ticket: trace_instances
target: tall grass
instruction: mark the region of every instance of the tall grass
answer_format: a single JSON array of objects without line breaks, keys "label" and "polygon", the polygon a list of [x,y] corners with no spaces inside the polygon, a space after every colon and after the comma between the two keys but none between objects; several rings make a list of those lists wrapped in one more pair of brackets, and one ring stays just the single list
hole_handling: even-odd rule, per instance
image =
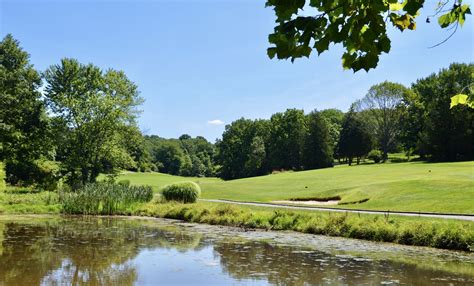
[{"label": "tall grass", "polygon": [[167,186],[163,189],[162,194],[165,200],[170,201],[176,201],[186,203],[192,203],[196,202],[199,196],[201,191],[199,185],[193,182],[183,182],[179,183],[172,184]]},{"label": "tall grass", "polygon": [[67,191],[60,191],[60,198],[63,205],[63,212],[69,214],[102,215],[109,215],[116,214],[124,210],[134,203],[147,202],[153,198],[152,188],[149,186],[129,186],[122,184],[100,183],[86,184],[84,187],[75,192]]}]

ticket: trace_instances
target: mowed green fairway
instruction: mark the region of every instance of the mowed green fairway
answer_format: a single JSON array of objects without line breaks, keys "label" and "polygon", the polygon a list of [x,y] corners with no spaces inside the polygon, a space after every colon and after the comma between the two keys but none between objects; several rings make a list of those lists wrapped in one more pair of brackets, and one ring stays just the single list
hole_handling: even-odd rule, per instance
[{"label": "mowed green fairway", "polygon": [[368,199],[365,203],[337,205],[332,207],[354,208],[376,210],[463,213],[474,214],[474,162],[436,163],[413,162],[409,163],[378,164],[354,166],[350,167],[345,165],[326,169],[296,172],[290,172],[250,178],[229,181],[225,181],[215,178],[187,178],[156,173],[129,173],[121,175],[118,179],[128,179],[133,184],[144,184],[153,186],[157,190],[161,189],[164,185],[176,182],[190,180],[197,182],[202,187],[202,198],[215,199],[226,199],[244,201],[270,202],[276,200],[284,200],[293,198],[338,196],[342,198],[341,203],[353,202]]}]

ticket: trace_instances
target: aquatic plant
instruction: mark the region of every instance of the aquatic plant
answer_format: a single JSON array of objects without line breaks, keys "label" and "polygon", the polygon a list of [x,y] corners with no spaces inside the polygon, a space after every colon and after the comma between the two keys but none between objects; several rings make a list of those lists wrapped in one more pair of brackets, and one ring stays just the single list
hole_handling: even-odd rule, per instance
[{"label": "aquatic plant", "polygon": [[84,214],[89,215],[93,214],[110,215],[119,213],[134,203],[147,202],[153,198],[152,188],[149,186],[128,186],[124,184],[98,183],[91,184],[88,184],[75,192],[67,191],[60,191],[60,198],[63,205],[63,212],[70,214]]}]

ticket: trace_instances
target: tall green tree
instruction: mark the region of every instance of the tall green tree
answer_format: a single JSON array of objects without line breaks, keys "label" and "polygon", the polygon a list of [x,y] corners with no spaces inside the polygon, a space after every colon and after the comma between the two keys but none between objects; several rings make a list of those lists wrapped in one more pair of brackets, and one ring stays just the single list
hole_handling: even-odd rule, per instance
[{"label": "tall green tree", "polygon": [[49,123],[39,89],[41,85],[41,79],[40,75],[29,62],[29,54],[21,48],[18,41],[9,34],[0,42],[0,101],[1,105],[0,112],[0,161],[6,161],[7,180],[14,184],[29,184],[40,181],[44,176],[40,171],[38,160],[43,157],[51,157],[52,144],[49,138]]},{"label": "tall green tree", "polygon": [[302,149],[305,135],[307,131],[306,120],[303,110],[293,109],[287,109],[285,112],[272,115],[270,121],[270,131],[268,143],[268,156],[271,169],[276,170],[284,169],[287,170],[297,170],[301,169],[303,165],[302,160]]},{"label": "tall green tree", "polygon": [[249,152],[247,160],[245,164],[246,176],[253,176],[261,174],[263,170],[266,158],[266,154],[265,145],[264,139],[260,136],[256,135],[258,136],[253,137],[252,141],[250,145]]},{"label": "tall green tree", "polygon": [[370,132],[368,127],[353,110],[352,106],[351,109],[345,116],[343,123],[337,148],[338,148],[338,154],[340,157],[344,157],[348,159],[349,166],[351,165],[355,157],[357,160],[357,164],[359,164],[361,158],[367,155],[372,148],[373,144],[373,140]]},{"label": "tall green tree", "polygon": [[[317,51],[318,55],[329,49],[331,45],[339,44],[343,46],[342,64],[344,68],[356,71],[363,69],[367,71],[376,67],[381,54],[390,52],[391,46],[391,41],[387,32],[387,26],[391,25],[402,31],[407,30],[416,30],[416,19],[426,0],[407,0],[403,1],[391,0],[386,1],[378,0],[373,1],[365,0],[356,1],[336,0],[267,0],[266,5],[274,9],[277,23],[273,33],[269,37],[269,41],[272,45],[267,51],[270,58],[289,59],[293,61],[297,58],[309,57],[313,50]],[[467,14],[471,14],[469,4],[463,4],[461,0],[442,0],[426,21],[430,21],[431,17],[437,17],[439,26],[443,28],[453,28],[453,34],[458,27],[463,25]],[[300,15],[304,10],[305,16]]]},{"label": "tall green tree", "polygon": [[57,135],[63,142],[60,152],[64,174],[72,185],[83,184],[95,181],[99,173],[112,171],[118,168],[123,168],[133,164],[133,160],[123,143],[123,139],[129,130],[130,126],[135,126],[137,117],[139,112],[137,108],[142,102],[136,85],[126,77],[123,72],[110,69],[104,72],[99,68],[91,64],[83,65],[75,59],[61,59],[61,64],[50,66],[44,74],[46,82],[45,97],[53,115],[61,128],[61,132]]},{"label": "tall green tree", "polygon": [[341,110],[337,109],[326,109],[319,112],[322,117],[326,121],[331,139],[331,146],[334,150],[337,143],[339,139],[340,131],[342,127],[342,123],[344,118],[344,114]]},{"label": "tall green tree", "polygon": [[313,169],[329,167],[333,167],[333,155],[332,140],[329,131],[327,122],[320,112],[314,111],[307,115],[307,134],[305,134],[302,158],[304,169]]},{"label": "tall green tree", "polygon": [[266,169],[266,148],[265,143],[268,132],[268,121],[262,120],[252,120],[241,118],[226,126],[222,136],[222,140],[218,142],[217,146],[218,152],[218,161],[221,166],[220,177],[227,179],[233,179],[259,175],[265,173]]},{"label": "tall green tree", "polygon": [[382,152],[382,160],[385,161],[388,157],[388,152],[394,149],[396,144],[396,140],[399,136],[400,132],[400,128],[401,110],[400,106],[404,98],[408,98],[411,91],[407,88],[400,84],[386,81],[385,82],[372,86],[364,98],[356,102],[356,108],[358,112],[365,112],[371,118],[367,121],[374,122],[373,130],[378,146]]},{"label": "tall green tree", "polygon": [[437,74],[433,74],[425,78],[417,80],[411,88],[419,95],[418,101],[422,106],[422,110],[413,108],[413,112],[422,112],[421,116],[423,120],[423,125],[419,136],[427,153],[435,160],[443,161],[470,160],[474,159],[474,110],[466,105],[460,105],[450,108],[451,95],[460,93],[465,87],[470,85],[473,81],[474,64],[451,64],[449,68],[440,70]]}]

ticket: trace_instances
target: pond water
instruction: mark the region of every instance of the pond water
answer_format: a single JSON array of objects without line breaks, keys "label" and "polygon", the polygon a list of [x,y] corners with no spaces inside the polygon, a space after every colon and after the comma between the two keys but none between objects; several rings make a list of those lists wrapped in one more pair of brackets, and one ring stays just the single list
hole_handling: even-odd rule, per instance
[{"label": "pond water", "polygon": [[236,228],[189,224],[171,220],[153,219],[90,217],[58,217],[0,216],[0,285],[223,285],[474,285],[474,255],[470,253],[443,251],[426,248],[407,247],[390,244],[383,244],[287,232],[246,231]]}]

